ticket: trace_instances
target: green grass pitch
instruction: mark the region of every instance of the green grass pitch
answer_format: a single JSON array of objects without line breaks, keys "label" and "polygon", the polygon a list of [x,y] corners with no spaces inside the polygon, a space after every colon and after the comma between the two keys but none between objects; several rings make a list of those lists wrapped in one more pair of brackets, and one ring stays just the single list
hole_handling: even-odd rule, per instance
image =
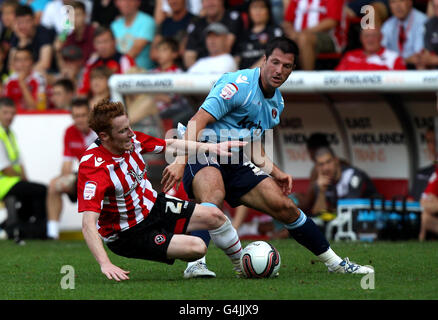
[{"label": "green grass pitch", "polygon": [[[371,279],[363,280],[361,275],[329,274],[323,264],[317,261],[313,255],[291,239],[270,241],[279,250],[282,261],[279,278],[270,279],[239,279],[235,278],[229,261],[222,252],[212,244],[207,255],[208,266],[218,275],[216,279],[197,279],[185,280],[182,276],[186,263],[177,260],[173,266],[146,261],[121,258],[109,252],[110,259],[117,265],[130,271],[130,280],[119,283],[105,279],[84,241],[27,241],[26,245],[20,247],[11,241],[0,241],[0,300],[105,300],[109,299],[128,300],[299,300],[341,300],[348,299],[361,300],[438,299],[438,241],[420,243],[415,241],[403,242],[377,242],[373,243],[349,242],[332,242],[332,248],[343,257],[348,256],[351,260],[362,264],[371,265],[375,268],[374,284]],[[72,266],[74,270],[74,282],[67,283],[75,289],[63,289],[61,285],[63,277],[72,273],[61,273],[62,267],[66,265]],[[373,288],[363,289],[360,283],[364,283]],[[244,240],[243,246],[249,242]]]}]

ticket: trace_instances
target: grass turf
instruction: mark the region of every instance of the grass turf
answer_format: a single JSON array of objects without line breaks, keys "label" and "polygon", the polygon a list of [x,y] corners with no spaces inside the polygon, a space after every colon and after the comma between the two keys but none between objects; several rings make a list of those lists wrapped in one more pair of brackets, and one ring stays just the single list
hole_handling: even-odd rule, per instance
[{"label": "grass turf", "polygon": [[[185,280],[182,276],[186,263],[177,260],[172,266],[153,262],[123,258],[108,252],[113,263],[130,271],[130,280],[119,283],[106,279],[83,241],[27,241],[26,245],[19,246],[10,241],[0,241],[1,260],[0,265],[0,300],[7,300],[78,300],[104,300],[108,299],[129,300],[288,300],[315,299],[322,300],[357,299],[361,300],[404,299],[438,299],[438,242],[378,242],[374,243],[334,242],[331,247],[340,255],[362,264],[372,265],[375,269],[374,289],[363,290],[361,286],[362,275],[329,274],[323,264],[317,261],[312,254],[292,240],[269,241],[279,250],[282,261],[279,278],[270,279],[236,279],[229,261],[222,252],[213,245],[210,246],[207,258],[208,265],[218,276],[214,279],[197,279]],[[61,289],[61,280],[66,274],[60,272],[63,265],[71,265],[74,269],[74,289]]]}]

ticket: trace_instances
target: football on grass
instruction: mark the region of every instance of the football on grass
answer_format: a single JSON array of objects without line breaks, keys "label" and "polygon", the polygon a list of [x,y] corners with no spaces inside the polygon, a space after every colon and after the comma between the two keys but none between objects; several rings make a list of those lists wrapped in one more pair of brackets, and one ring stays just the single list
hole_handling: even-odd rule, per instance
[{"label": "football on grass", "polygon": [[272,245],[264,241],[256,241],[247,245],[243,250],[240,262],[242,271],[244,276],[248,278],[266,278],[273,277],[277,276],[280,267],[281,261],[280,255],[276,248]]}]

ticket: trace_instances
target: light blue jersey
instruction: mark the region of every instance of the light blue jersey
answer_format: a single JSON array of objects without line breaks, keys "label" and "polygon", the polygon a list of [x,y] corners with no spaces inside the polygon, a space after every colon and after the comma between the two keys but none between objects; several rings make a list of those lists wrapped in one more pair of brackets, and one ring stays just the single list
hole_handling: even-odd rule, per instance
[{"label": "light blue jersey", "polygon": [[225,141],[230,139],[259,140],[266,129],[271,129],[280,123],[280,116],[284,108],[284,102],[280,92],[277,88],[272,98],[265,98],[259,84],[260,68],[254,69],[246,69],[231,73],[225,73],[216,83],[200,108],[202,108],[214,117],[218,121],[208,124],[204,133],[202,140],[217,141]]}]

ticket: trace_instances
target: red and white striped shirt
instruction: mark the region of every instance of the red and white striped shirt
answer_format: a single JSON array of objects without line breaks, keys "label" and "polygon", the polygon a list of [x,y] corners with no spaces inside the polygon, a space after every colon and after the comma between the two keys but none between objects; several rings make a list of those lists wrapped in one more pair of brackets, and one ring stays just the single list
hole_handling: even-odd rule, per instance
[{"label": "red and white striped shirt", "polygon": [[161,153],[165,148],[166,144],[164,140],[146,135],[136,131],[133,140],[134,145],[132,151],[127,151],[122,155],[114,155],[101,145],[99,140],[92,144],[83,155],[79,165],[78,180],[78,212],[90,211],[100,213],[97,226],[100,235],[106,241],[111,241],[117,239],[117,233],[131,228],[144,220],[152,209],[157,197],[157,193],[147,178],[146,166],[141,153]]},{"label": "red and white striped shirt", "polygon": [[342,50],[345,46],[347,41],[346,28],[346,15],[344,11],[344,6],[345,0],[291,0],[285,12],[285,21],[291,22],[294,26],[295,31],[301,31],[316,26],[323,20],[327,18],[332,18],[338,22],[337,26],[333,29],[329,31],[329,34],[333,40],[338,51]]}]

